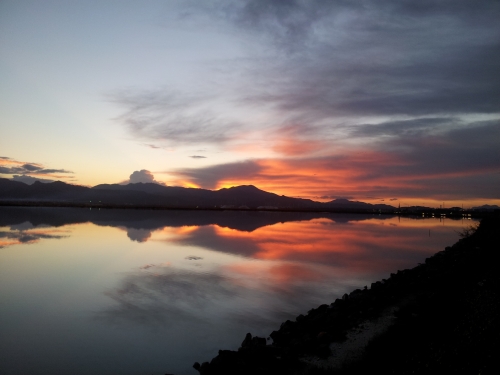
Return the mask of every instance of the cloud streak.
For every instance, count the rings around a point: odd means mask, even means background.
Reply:
[[[73,172],[68,170],[47,168],[43,165],[38,163],[28,163],[16,160],[6,157],[0,157],[0,175],[10,175],[14,180],[30,184],[34,183],[35,181],[46,182],[52,182],[56,179],[63,179],[67,178],[64,174],[73,174]],[[43,178],[48,177],[50,178]]]
[[[225,143],[234,128],[239,127],[237,121],[226,118],[210,109],[213,96],[206,94],[190,95],[165,89],[138,92],[127,90],[117,91],[109,95],[110,100],[126,110],[116,120],[125,125],[130,132],[137,138],[149,140],[160,140],[176,144],[196,144],[202,141],[211,144]]]

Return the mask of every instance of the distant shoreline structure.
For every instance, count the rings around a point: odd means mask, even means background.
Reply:
[[[333,213],[366,214],[381,215],[404,216],[418,216],[428,218],[448,218],[457,220],[462,219],[492,217],[496,217],[500,216],[499,210],[491,211],[469,210],[431,209],[399,209],[391,210],[369,209],[330,208],[326,207],[320,208],[303,208],[271,207],[267,206],[251,208],[249,207],[234,207],[220,206],[221,207],[195,206],[156,205],[124,204],[112,204],[84,202],[45,201],[25,200],[0,200],[0,207],[27,207],[66,208],[111,209],[152,210],[158,210],[173,211],[177,210],[190,211],[232,211],[255,212],[289,212],[316,213],[320,212]]]

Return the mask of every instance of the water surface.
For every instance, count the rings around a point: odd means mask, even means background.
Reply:
[[[391,272],[414,266],[457,240],[459,231],[472,221],[405,218],[387,216],[310,213],[106,210],[63,208],[5,208],[0,210],[0,374],[198,374],[192,367],[193,362],[211,360],[219,349],[237,349],[247,332],[266,337],[283,322],[324,303],[330,303],[343,294],[389,276]]]

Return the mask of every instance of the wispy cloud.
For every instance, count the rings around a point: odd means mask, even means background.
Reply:
[[[125,90],[117,91],[109,95],[110,100],[124,108],[125,112],[115,120],[125,125],[132,134],[141,139],[158,139],[166,142],[187,144],[214,143],[224,143],[240,123],[210,109],[213,95],[189,95],[185,93],[175,92],[168,89],[153,90],[139,91]]]
[[[146,146],[153,149],[159,149],[162,147],[158,146],[151,144],[143,144]]]
[[[58,169],[46,168],[43,164],[30,162],[30,163],[19,161],[6,157],[0,157],[0,175],[10,175],[15,180],[29,184],[31,184],[36,181],[45,182],[51,182],[57,179],[67,179],[66,174],[73,174],[73,172],[65,169]]]
[[[196,159],[202,159],[206,158],[205,156],[197,155],[188,156],[191,158]]]

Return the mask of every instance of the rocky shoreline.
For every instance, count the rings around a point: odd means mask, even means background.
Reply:
[[[202,375],[221,374],[356,374],[370,371],[401,374],[412,373],[456,373],[477,374],[500,373],[500,365],[497,359],[500,342],[500,277],[495,260],[500,247],[500,218],[485,218],[476,229],[467,230],[457,243],[437,253],[412,269],[397,271],[388,278],[347,294],[329,305],[324,304],[295,319],[282,323],[280,328],[270,334],[270,339],[255,337],[248,333],[237,351],[223,350],[209,362],[192,366]]]

